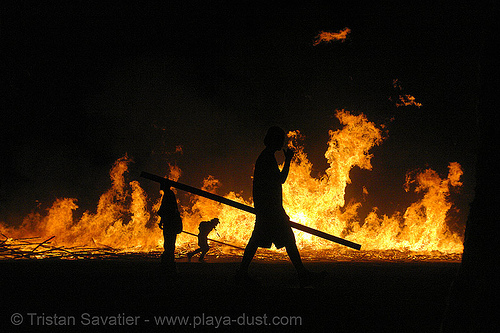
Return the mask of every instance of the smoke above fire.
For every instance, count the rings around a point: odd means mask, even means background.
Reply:
[[[363,250],[383,251],[388,250],[428,252],[461,253],[463,249],[461,236],[448,227],[448,214],[453,205],[450,199],[450,193],[461,186],[462,168],[458,162],[450,162],[448,175],[442,176],[432,169],[409,171],[402,183],[406,191],[418,194],[421,198],[400,212],[396,211],[390,216],[380,214],[375,206],[363,221],[357,213],[363,203],[352,198],[346,202],[346,186],[351,183],[350,172],[354,167],[371,171],[372,148],[382,144],[388,134],[384,127],[369,121],[365,115],[337,109],[335,115],[342,127],[337,130],[330,130],[325,156],[329,166],[321,176],[312,177],[312,165],[302,143],[308,139],[298,130],[288,132],[289,146],[296,150],[287,181],[284,185],[284,207],[293,221],[336,235],[361,244]],[[142,180],[129,180],[128,169],[133,160],[126,155],[115,162],[110,171],[111,186],[101,197],[94,212],[86,211],[77,220],[74,213],[78,209],[77,198],[58,198],[44,214],[34,213],[27,216],[19,227],[12,227],[0,222],[0,231],[5,238],[39,237],[46,238],[54,236],[53,243],[62,246],[106,246],[125,251],[146,251],[161,250],[163,243],[161,231],[157,226],[159,217],[155,213],[159,207],[160,199],[150,199],[141,186]],[[255,216],[207,199],[191,195],[189,202],[180,206],[185,231],[196,232],[199,222],[217,217],[221,220],[218,230],[222,241],[241,246],[245,245],[252,232]],[[317,251],[339,247],[335,244],[295,230],[298,248]],[[204,179],[202,189],[215,193],[220,186],[220,180],[208,175]],[[237,188],[223,196],[248,205],[254,205],[250,200],[244,200]],[[196,240],[191,236],[182,233],[178,238],[179,248],[189,246]],[[166,177],[176,180],[182,177],[182,171],[173,162]],[[363,186],[363,196],[370,195],[369,189]]]

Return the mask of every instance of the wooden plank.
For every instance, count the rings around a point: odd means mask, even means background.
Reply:
[[[209,238],[206,239],[209,240],[209,241],[221,244],[235,248],[242,250],[245,250],[245,248],[239,247],[235,245],[219,241]],[[198,235],[190,232],[186,231],[183,230],[182,232],[193,236],[198,237]]]

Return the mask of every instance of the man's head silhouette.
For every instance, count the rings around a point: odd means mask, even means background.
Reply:
[[[285,138],[285,134],[284,130],[277,126],[273,126],[268,129],[268,130],[266,135],[264,139],[264,142],[265,146],[276,151],[281,149],[283,146]]]

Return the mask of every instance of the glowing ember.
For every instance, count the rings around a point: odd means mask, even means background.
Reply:
[[[363,251],[357,255],[354,251],[296,230],[297,244],[306,258],[343,259],[362,260],[380,258],[405,260],[438,258],[457,259],[463,249],[461,237],[450,230],[446,222],[448,212],[453,205],[449,200],[450,190],[461,186],[462,168],[457,162],[450,163],[447,177],[443,178],[430,168],[421,172],[414,171],[407,174],[405,190],[423,194],[422,198],[408,207],[404,212],[396,212],[391,216],[379,216],[375,206],[363,222],[356,214],[362,203],[352,200],[345,203],[345,188],[351,181],[349,175],[351,168],[356,167],[372,170],[370,150],[384,141],[384,132],[362,114],[356,115],[340,109],[336,114],[343,128],[331,132],[325,155],[329,165],[323,176],[316,178],[311,175],[312,166],[301,143],[305,139],[299,131],[288,132],[289,145],[296,150],[287,181],[284,185],[284,207],[293,221],[360,243]],[[23,241],[12,241],[32,237],[38,237],[39,242],[26,244],[24,251],[55,251],[54,247],[76,248],[81,252],[81,247],[97,249],[111,249],[115,252],[142,252],[162,250],[163,240],[155,212],[159,207],[159,201],[152,203],[153,211],[148,210],[147,197],[139,182],[126,180],[128,165],[133,162],[126,155],[116,161],[110,172],[111,188],[101,196],[95,213],[85,212],[79,220],[75,221],[73,214],[78,207],[74,198],[58,198],[44,216],[38,213],[27,216],[20,227],[13,228],[0,223],[0,231],[5,237],[1,244],[3,252],[7,252],[9,243],[20,254],[23,250]],[[188,207],[180,207],[185,230],[196,233],[198,222],[216,217],[221,221],[218,229],[221,241],[244,247],[253,229],[255,215],[203,198],[192,195]],[[194,237],[183,233],[178,238],[179,251],[185,251],[196,243]],[[213,177],[208,175],[201,189],[215,193],[221,182]],[[224,197],[252,206],[252,202],[247,202],[238,193],[230,192]],[[177,166],[170,166],[170,178],[177,181],[182,171]],[[218,249],[227,255],[235,251],[223,246]],[[367,189],[363,187],[363,196],[369,195]],[[49,238],[46,243],[36,246]],[[277,250],[274,255],[281,255]]]
[[[341,41],[341,42],[345,41],[348,35],[352,31],[347,27],[337,32],[332,32],[322,31],[317,35],[315,41],[314,39],[313,45],[316,46],[320,44],[321,43],[327,43],[335,41]]]
[[[396,106],[398,107],[405,106],[412,106],[421,107],[422,105],[422,104],[415,101],[415,97],[405,94],[407,95],[400,95],[399,97],[399,101],[396,102]]]
[[[420,108],[422,105],[421,103],[417,102],[414,96],[407,94],[399,94],[399,95],[396,99],[395,103],[396,107],[413,106]],[[403,90],[402,86],[399,80],[397,79],[393,79],[393,87],[400,92]],[[392,97],[388,99],[392,101]]]

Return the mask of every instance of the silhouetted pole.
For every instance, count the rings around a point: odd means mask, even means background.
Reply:
[[[235,245],[219,241],[209,238],[206,239],[209,240],[209,241],[221,244],[242,250],[245,250],[245,248],[239,247]],[[182,232],[193,236],[198,237],[198,235],[193,233],[189,232],[183,230]]]
[[[160,183],[167,182],[169,186],[195,194],[233,207],[256,215],[255,208],[248,206],[209,192],[187,185],[170,180],[166,178],[142,171],[141,173],[141,177]],[[339,237],[334,236],[316,229],[305,226],[296,222],[290,221],[291,227],[322,238],[360,251],[361,245]]]

